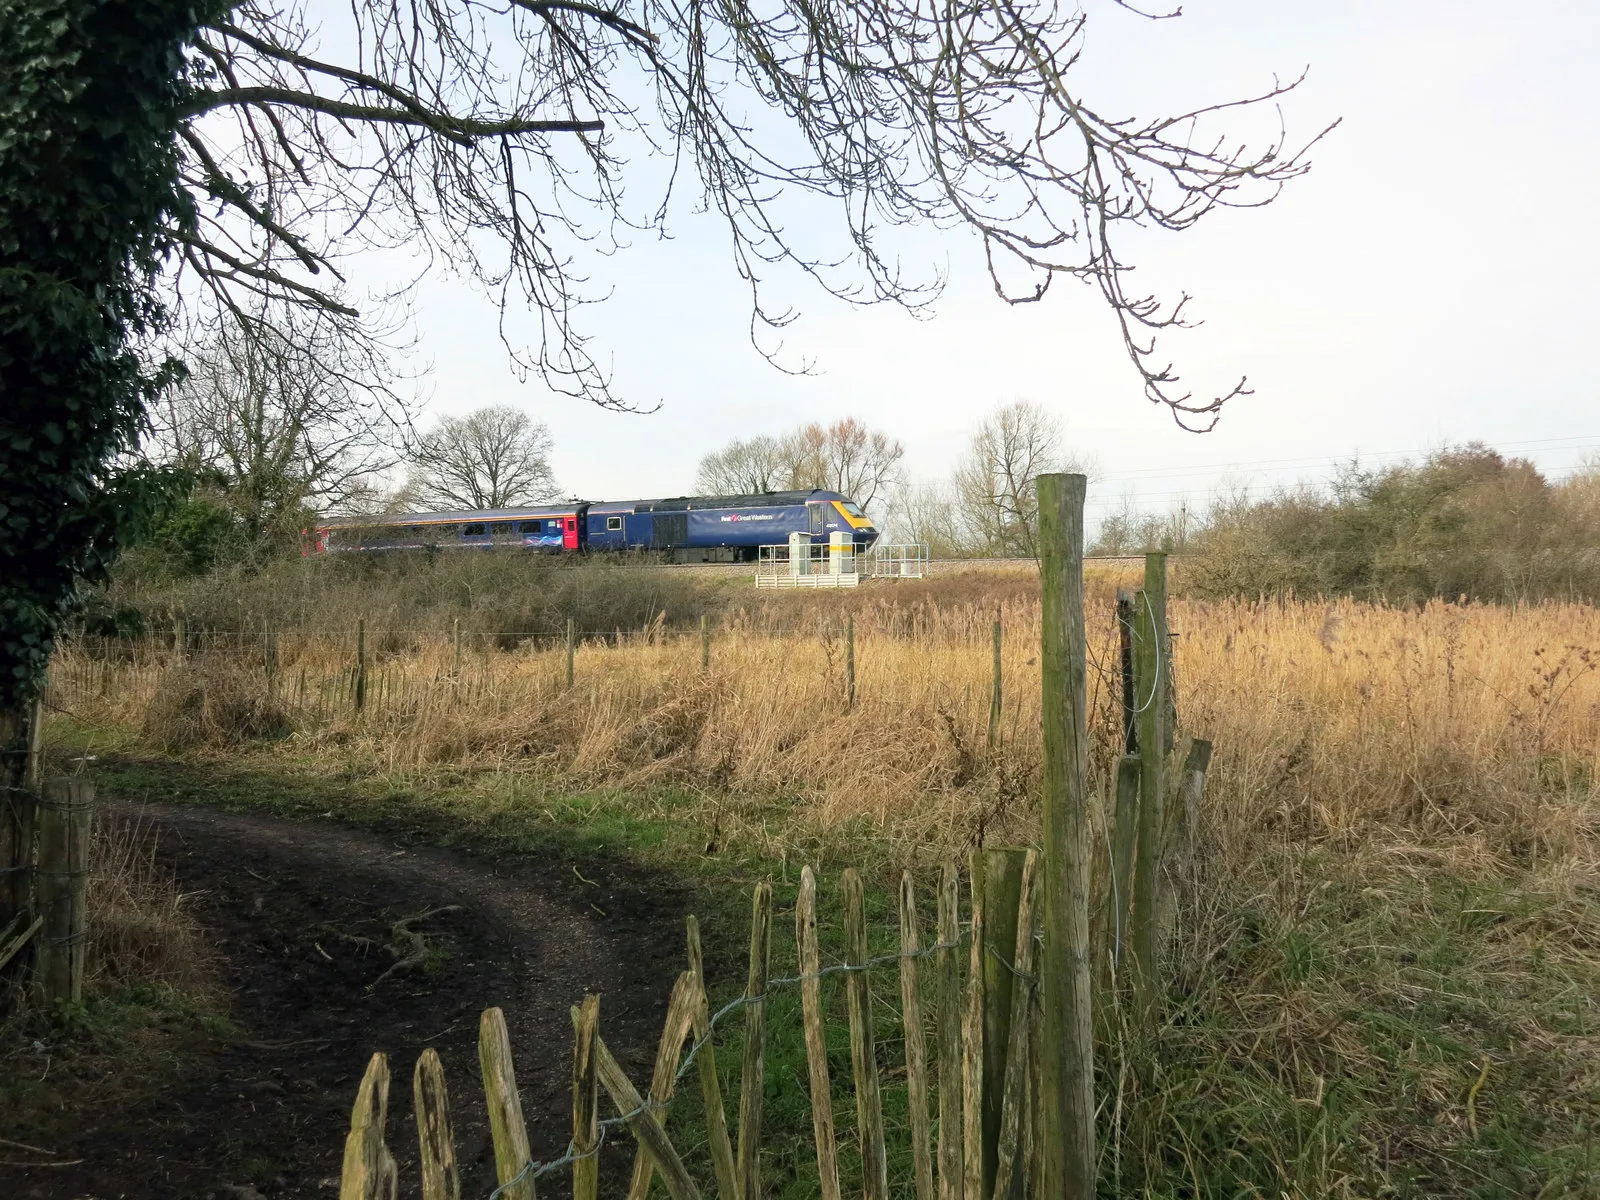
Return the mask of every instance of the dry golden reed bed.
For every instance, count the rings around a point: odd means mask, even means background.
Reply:
[[[1157,1030],[1130,1030],[1108,1009],[1101,1115],[1114,1194],[1161,1196],[1594,1196],[1600,1188],[1600,615],[1586,605],[1377,607],[1349,602],[1173,602],[1180,733],[1211,738],[1217,747],[1200,832],[1199,876],[1171,945],[1166,1017]],[[928,862],[975,843],[1029,840],[1036,832],[1039,748],[1038,602],[1027,579],[977,600],[937,589],[797,599],[715,620],[710,670],[701,671],[699,633],[654,629],[585,636],[569,692],[560,640],[466,637],[459,656],[450,634],[370,619],[366,710],[352,708],[355,633],[215,636],[185,659],[158,645],[68,647],[56,661],[49,702],[84,731],[118,729],[148,747],[398,778],[465,818],[519,806],[571,823],[597,812],[564,798],[597,787],[640,819],[679,822],[769,860]],[[1111,581],[1097,576],[1089,590],[1095,784],[1102,789],[1117,747]],[[987,748],[992,628],[1003,620],[1004,717],[997,749]],[[845,711],[843,613],[854,615],[857,704]]]
[[[713,627],[711,670],[701,671],[699,633],[585,631],[569,693],[560,638],[530,639],[509,652],[468,637],[458,653],[451,636],[369,626],[365,711],[354,710],[355,630],[337,641],[278,633],[270,656],[264,634],[208,636],[186,660],[150,642],[120,654],[63,649],[52,677],[51,703],[89,724],[133,727],[163,747],[228,746],[253,737],[283,737],[286,748],[391,772],[447,764],[530,772],[568,787],[676,782],[712,790],[789,798],[794,833],[817,834],[863,822],[891,839],[954,846],[969,842],[980,822],[995,833],[1026,834],[1040,759],[1037,602],[1018,598],[991,607],[870,604],[855,609],[856,707],[846,711],[843,621],[816,614],[803,632],[770,636],[741,613]],[[1218,746],[1210,793],[1218,829],[1281,828],[1302,839],[1362,838],[1400,829],[1476,855],[1577,852],[1592,831],[1600,737],[1600,616],[1590,606],[1381,608],[1351,602],[1172,603],[1181,728]],[[1109,588],[1090,588],[1090,691],[1100,778],[1116,751],[1114,648]],[[1003,621],[1004,714],[998,751],[986,749],[992,670],[991,621]]]

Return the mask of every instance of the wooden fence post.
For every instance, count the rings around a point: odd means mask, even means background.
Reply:
[[[1121,705],[1124,753],[1135,754],[1138,746],[1134,678],[1133,636],[1134,604],[1133,594],[1125,589],[1118,589],[1115,602],[1120,654]]]
[[[999,1140],[1014,985],[1013,962],[1024,865],[1027,854],[1026,850],[992,848],[983,850],[983,885],[984,943],[980,960],[983,978],[983,1024],[982,1130],[983,1196],[999,1200],[1008,1200],[993,1191],[999,1167]]]
[[[795,911],[797,952],[811,1100],[813,1131],[822,1200],[841,1200],[831,1096],[831,1086],[819,973],[821,968],[817,931],[815,874],[808,864],[802,870]]]
[[[864,965],[869,960],[863,888],[859,873],[853,868],[844,871],[842,881],[848,960],[852,969],[846,976],[849,1013],[852,1063],[856,1094],[857,1124],[862,1166],[862,1186],[865,1200],[888,1200],[887,1158],[868,974]]]
[[[460,622],[460,618],[456,616],[453,620],[453,629],[452,634],[453,638],[454,660],[453,678],[459,680],[462,668],[462,642]]]
[[[910,1129],[912,1139],[914,1180],[917,1200],[934,1200],[931,1136],[928,1106],[927,1058],[923,1024],[918,964],[920,937],[913,878],[908,869],[902,873],[900,892],[900,976]]]
[[[1165,554],[1153,553],[1146,555],[1145,588],[1136,594],[1134,621],[1135,704],[1140,758],[1140,791],[1131,934],[1136,1007],[1143,1020],[1155,1000],[1158,945],[1158,897],[1161,886],[1160,876],[1166,843],[1165,788],[1166,730],[1166,681],[1169,671],[1162,618],[1165,605]]]
[[[340,1181],[339,1200],[392,1200],[396,1193],[397,1178],[396,1163],[384,1140],[390,1075],[385,1054],[375,1052],[365,1073],[353,1108],[350,1129],[346,1139]]]
[[[703,959],[697,918],[691,914],[686,919],[687,946],[690,968],[697,978],[697,995],[693,1018],[694,1036],[700,1048],[696,1061],[701,1081],[703,1106],[706,1116],[710,1149],[720,1200],[738,1200],[739,1184],[732,1146],[728,1131],[709,1019],[709,999],[705,988]],[[836,1194],[831,1197],[825,1195],[824,1200],[840,1200]]]
[[[565,666],[566,688],[570,691],[574,687],[575,675],[575,647],[576,639],[574,619],[569,617],[566,621]]]
[[[358,637],[356,671],[354,685],[354,707],[359,712],[364,709],[366,697],[366,647],[365,622],[364,618],[358,621]]]
[[[1028,850],[1023,854],[1013,946],[994,946],[1006,954],[1009,970],[1013,975],[1011,1005],[1004,1049],[1004,1066],[997,1136],[996,1175],[992,1195],[996,1200],[1022,1196],[1020,1188],[1027,1167],[1023,1136],[1030,1123],[1026,1119],[1027,1090],[1035,1056],[1030,1053],[1031,1028],[1029,1016],[1033,1001],[1036,926],[1034,888],[1038,859],[1037,851]]]
[[[638,1142],[648,1150],[673,1200],[700,1200],[700,1193],[686,1169],[680,1156],[651,1110],[627,1078],[602,1038],[596,1035],[595,1044],[597,1072],[601,1085],[607,1092]],[[575,1028],[580,1018],[580,1009],[575,1005],[570,1011]]]
[[[846,674],[847,710],[853,710],[856,694],[855,648],[854,627],[854,614],[847,614],[846,643]]]
[[[701,648],[701,671],[708,671],[710,666],[711,639],[708,615],[702,614],[700,618]]]
[[[480,1023],[479,1056],[491,1130],[497,1180],[506,1200],[536,1200],[534,1179],[526,1169],[531,1162],[531,1152],[516,1082],[507,1029],[502,1010],[493,1006],[482,1013]]]
[[[187,657],[188,643],[188,638],[186,618],[179,614],[174,620],[174,638],[173,647],[175,656],[180,662]]]
[[[38,792],[42,778],[42,733],[44,717],[44,698],[42,694],[34,697],[31,707],[31,715],[29,720],[26,762],[23,775],[23,787],[33,792]]]
[[[586,995],[580,1009],[575,1035],[572,1081],[572,1150],[578,1157],[573,1164],[573,1200],[596,1200],[598,1192],[598,1106],[599,1088],[596,1049],[600,995],[591,993]]]
[[[65,1002],[81,1002],[85,960],[88,858],[94,789],[86,779],[50,780],[38,808],[39,856],[36,887],[42,924],[36,960],[45,1003]]]
[[[938,1032],[939,1071],[938,1077],[939,1131],[939,1200],[963,1200],[962,1111],[962,1061],[961,1026],[964,997],[961,986],[961,964],[957,948],[960,938],[958,872],[953,864],[946,864],[943,870],[938,899],[938,940],[942,947],[936,960],[941,984]]]
[[[985,940],[985,923],[982,851],[973,851],[970,860],[970,916],[967,983],[962,1029],[962,1100],[963,1188],[964,1200],[986,1200],[984,1184],[983,1128],[984,988],[983,947]]]
[[[419,1138],[421,1190],[423,1200],[460,1200],[459,1172],[449,1111],[448,1096],[442,1065],[436,1051],[429,1047],[424,1050],[415,1067],[413,1085],[414,1106]]]
[[[665,1025],[659,1043],[648,1095],[657,1123],[665,1130],[669,1114],[668,1106],[675,1091],[677,1068],[684,1040],[689,1034],[698,997],[699,978],[696,970],[690,969],[680,974],[671,991]],[[642,1145],[636,1152],[630,1184],[627,1194],[628,1200],[646,1200],[655,1165],[648,1151]]]
[[[987,742],[988,749],[992,751],[997,746],[1002,712],[1002,625],[998,615],[994,622],[992,631],[993,655],[991,702]]]
[[[738,1154],[741,1200],[761,1200],[760,1143],[763,1110],[765,1027],[764,997],[770,966],[772,890],[770,881],[763,880],[754,890],[745,1007],[745,1042],[741,1085]]]
[[[1041,976],[1044,1009],[1042,1122],[1039,1134],[1044,1140],[1042,1195],[1052,1197],[1093,1197],[1097,1170],[1089,942],[1088,757],[1085,674],[1086,660],[1083,601],[1083,508],[1087,478],[1079,474],[1044,474],[1038,478],[1042,597],[1042,719],[1044,750],[1043,853],[1045,927]]]
[[[1124,950],[1129,941],[1134,881],[1134,864],[1137,845],[1141,762],[1136,754],[1125,754],[1119,758],[1116,775],[1113,844],[1112,885],[1112,967],[1120,973]]]
[[[1176,798],[1177,810],[1172,819],[1164,856],[1171,868],[1162,875],[1158,901],[1156,946],[1158,952],[1164,952],[1175,921],[1178,889],[1194,887],[1194,842],[1199,813],[1213,748],[1209,739],[1193,738],[1183,764],[1177,775]]]

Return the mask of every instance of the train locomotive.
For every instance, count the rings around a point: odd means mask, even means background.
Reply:
[[[553,553],[641,552],[679,562],[755,561],[762,545],[787,544],[794,532],[825,545],[833,534],[847,532],[860,553],[877,541],[878,531],[859,506],[841,493],[819,489],[729,496],[699,496],[649,500],[591,502],[575,500],[554,504],[506,509],[330,518],[310,535],[308,553],[458,548],[520,548]]]

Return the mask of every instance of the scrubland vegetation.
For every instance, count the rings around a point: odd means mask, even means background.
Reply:
[[[1108,1007],[1101,1054],[1106,1186],[1150,1195],[1581,1196],[1600,1188],[1600,614],[1584,603],[1379,605],[1356,600],[1182,599],[1173,602],[1180,731],[1215,741],[1196,881],[1172,944],[1166,1015],[1156,1031],[1129,1030]],[[49,695],[57,742],[246,767],[292,791],[320,778],[358,807],[403,802],[479,829],[512,823],[555,836],[591,835],[677,869],[789,874],[802,862],[887,870],[1035,837],[1040,756],[1037,581],[1030,568],[971,572],[831,596],[759,595],[735,577],[690,571],[571,568],[475,556],[431,565],[393,560],[291,563],[272,575],[116,595],[115,605],[143,612],[149,638],[84,638],[58,654]],[[1088,581],[1095,780],[1103,798],[1118,746],[1111,574]],[[987,747],[992,620],[1003,621],[1005,705],[998,746]],[[857,703],[845,708],[845,617],[854,618]],[[353,707],[357,620],[366,620],[365,708]],[[166,613],[181,604],[189,622],[190,653],[173,652]],[[571,614],[583,632],[568,690],[561,622]],[[710,669],[701,670],[698,617],[713,629]]]
[[[1600,600],[1600,462],[1592,460],[1559,481],[1549,479],[1527,460],[1510,458],[1478,444],[1444,449],[1420,460],[1371,469],[1353,461],[1339,471],[1327,489],[1302,485],[1265,494],[1224,494],[1203,509],[1180,508],[1165,514],[1118,514],[1101,526],[1096,550],[1118,554],[1164,544],[1185,556],[1184,587],[1200,596],[1347,595],[1377,602],[1413,605],[1434,597],[1515,603],[1546,599]]]

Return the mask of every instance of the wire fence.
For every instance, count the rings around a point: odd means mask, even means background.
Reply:
[[[813,973],[770,979],[764,989],[756,995],[741,995],[725,1003],[710,1016],[705,1033],[695,1038],[682,1058],[673,1080],[673,1090],[684,1081],[703,1048],[712,1043],[718,1025],[732,1014],[771,997],[775,990],[835,976],[860,973],[890,964],[929,958],[944,951],[958,949],[969,942],[970,929],[964,929],[960,937],[950,942],[941,942],[915,951],[881,954],[858,964],[841,963],[822,968]],[[642,1116],[666,1111],[669,1103],[648,1093],[643,1103],[630,1111],[599,1121],[596,1144],[582,1151],[577,1150],[575,1141],[570,1141],[562,1156],[546,1161],[529,1161],[513,1178],[502,1183],[489,1193],[487,1200],[497,1200],[526,1179],[536,1183],[546,1175],[598,1155],[612,1131],[626,1128]],[[1030,974],[1022,977],[1031,981],[1034,977]]]

